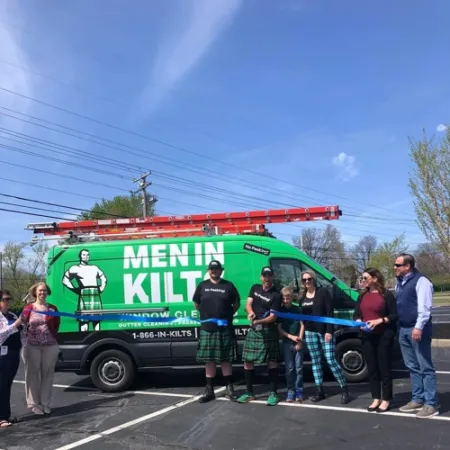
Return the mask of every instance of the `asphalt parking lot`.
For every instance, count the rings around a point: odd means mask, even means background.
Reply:
[[[449,323],[450,321],[450,306],[436,306],[438,307],[434,307],[432,312],[433,318],[433,323]]]
[[[203,371],[150,372],[142,374],[132,391],[116,394],[105,394],[92,387],[89,378],[59,372],[55,377],[53,413],[49,416],[34,416],[28,412],[24,400],[23,370],[20,370],[13,387],[12,401],[14,414],[22,420],[10,428],[0,430],[0,449],[17,450],[66,450],[71,449],[90,450],[105,446],[112,450],[126,449],[183,450],[195,450],[324,449],[362,449],[367,450],[383,448],[408,449],[450,449],[450,348],[434,348],[442,414],[432,419],[420,420],[398,411],[398,407],[409,400],[409,379],[400,366],[395,373],[395,400],[393,409],[386,414],[368,413],[365,409],[370,402],[367,383],[350,385],[353,401],[347,405],[340,405],[339,391],[330,376],[327,385],[328,398],[317,405],[307,401],[301,405],[281,403],[274,408],[265,405],[267,379],[263,369],[257,378],[259,399],[251,404],[243,405],[232,403],[223,398],[204,405],[198,403],[198,397],[203,391]],[[307,366],[305,372],[306,395],[314,393],[311,371]],[[242,370],[236,369],[236,380],[243,380]]]

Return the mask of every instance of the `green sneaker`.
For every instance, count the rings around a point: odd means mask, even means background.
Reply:
[[[238,396],[237,402],[240,403],[246,403],[256,399],[256,398],[253,393],[246,392],[239,397]]]
[[[276,392],[271,392],[269,396],[266,404],[270,406],[274,406],[278,404],[279,401],[278,396]]]

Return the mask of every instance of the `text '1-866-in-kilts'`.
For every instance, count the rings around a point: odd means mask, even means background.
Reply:
[[[236,338],[234,329],[230,328],[220,328],[219,330],[213,331],[200,330],[200,335],[197,348],[197,362],[212,362],[219,363],[223,361],[233,362],[236,358],[237,352]]]
[[[250,328],[246,337],[243,348],[242,359],[244,362],[261,363],[265,363],[269,361],[279,361],[281,356],[279,338],[276,327],[265,327],[260,330],[255,330],[254,328]]]

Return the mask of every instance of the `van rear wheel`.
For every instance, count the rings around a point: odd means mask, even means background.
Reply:
[[[338,362],[344,371],[345,376],[348,382],[356,383],[361,382],[366,380],[368,376],[368,371],[362,348],[361,341],[358,339],[345,339],[336,345],[336,357]]]
[[[135,377],[136,371],[133,361],[128,354],[122,351],[113,349],[100,352],[93,360],[90,369],[91,378],[95,386],[103,392],[118,392],[126,390],[132,383]]]

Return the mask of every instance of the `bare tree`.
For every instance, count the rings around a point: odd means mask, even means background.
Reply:
[[[424,130],[422,140],[418,141],[410,139],[411,151],[411,156],[415,166],[414,173],[410,176],[409,185],[415,200],[415,208],[419,226],[429,241],[433,244],[448,257],[450,257],[450,134],[450,127],[447,127],[446,135],[437,143],[434,138],[428,139]]]
[[[331,270],[336,266],[338,261],[345,257],[344,243],[342,242],[341,235],[338,229],[332,225],[328,224],[324,229],[314,228],[307,228],[303,230],[300,236],[294,238],[294,245],[300,249],[317,262]]]
[[[369,235],[361,238],[357,244],[353,247],[352,252],[356,267],[360,274],[365,268],[367,268],[370,264],[371,258],[377,250],[378,244],[377,238],[371,235]]]
[[[425,275],[431,278],[439,276],[444,276],[448,275],[450,268],[449,260],[437,247],[430,243],[425,243],[418,246],[418,248],[415,252],[416,263],[419,270]]]

